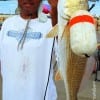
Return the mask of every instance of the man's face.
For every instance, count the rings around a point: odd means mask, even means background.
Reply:
[[[18,0],[18,4],[20,8],[21,13],[29,15],[27,14],[33,14],[37,13],[39,5],[40,5],[41,0]]]

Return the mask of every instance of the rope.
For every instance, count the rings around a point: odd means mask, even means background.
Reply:
[[[18,45],[17,49],[20,50],[18,49],[22,49],[26,39],[28,27],[29,26],[30,18],[27,20],[27,22],[23,35],[18,44]]]

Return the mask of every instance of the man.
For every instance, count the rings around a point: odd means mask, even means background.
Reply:
[[[1,73],[3,81],[3,96],[2,100],[56,100],[57,96],[56,95],[56,90],[55,85],[53,79],[53,68],[50,69],[51,61],[50,63],[51,58],[53,43],[53,38],[47,39],[45,37],[46,35],[52,27],[50,18],[48,21],[44,23],[39,22],[38,15],[38,9],[41,3],[41,0],[18,0],[18,6],[20,7],[20,11],[19,15],[16,15],[5,20],[2,27],[0,35],[0,51],[1,69]],[[47,75],[49,75],[49,70],[50,72],[50,76]],[[48,82],[48,77],[49,77],[49,81]]]

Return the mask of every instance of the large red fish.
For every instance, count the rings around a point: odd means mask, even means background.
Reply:
[[[85,73],[86,68],[87,58],[84,56],[90,56],[95,52],[97,44],[96,36],[95,23],[94,19],[88,11],[86,11],[88,8],[87,4],[88,6],[87,0],[74,0],[76,1],[70,0],[58,0],[58,5],[57,9],[58,13],[57,18],[58,18],[57,25],[56,24],[47,36],[48,37],[53,37],[57,35],[58,37],[58,47],[57,51],[58,63],[59,70],[62,77],[64,81],[66,93],[66,100],[77,100],[77,96],[80,86],[82,79]],[[82,20],[77,20],[77,18],[78,17]]]

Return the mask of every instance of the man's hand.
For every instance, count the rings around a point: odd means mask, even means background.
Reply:
[[[58,0],[48,0],[48,1],[50,4],[52,8],[56,8],[58,3]]]
[[[51,10],[50,15],[51,15],[52,23],[53,26],[57,24],[58,16],[57,8],[58,0],[48,0],[48,2],[49,2],[51,6]]]

